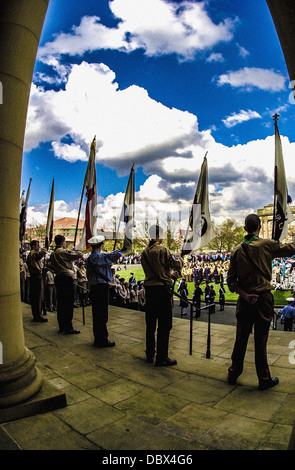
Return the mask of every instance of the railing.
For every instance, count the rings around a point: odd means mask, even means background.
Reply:
[[[189,354],[192,355],[192,351],[193,329],[193,308],[195,307],[197,311],[201,312],[199,311],[209,308],[208,317],[208,324],[207,339],[207,343],[206,358],[210,358],[211,356],[211,316],[210,307],[212,307],[216,304],[210,304],[200,308],[197,308],[192,302],[187,299],[184,299],[181,295],[174,291],[173,290],[173,295],[174,295],[188,303],[190,306],[190,333],[189,350]]]

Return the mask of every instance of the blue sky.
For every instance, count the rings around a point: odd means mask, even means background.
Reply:
[[[295,198],[294,153],[294,119],[295,111],[288,74],[279,41],[265,0],[182,1],[164,0],[86,0],[79,2],[67,0],[50,0],[42,35],[33,78],[26,130],[21,189],[26,189],[32,177],[28,224],[45,223],[52,179],[55,178],[55,218],[77,215],[91,141],[97,135],[97,188],[101,214],[106,220],[120,206],[132,163],[136,170],[136,198],[139,217],[147,203],[164,211],[175,212],[180,205],[191,204],[203,158],[207,150],[211,215],[216,224],[229,217],[241,222],[247,213],[272,202],[274,150],[272,114],[280,113],[279,127],[282,139],[289,193]]]

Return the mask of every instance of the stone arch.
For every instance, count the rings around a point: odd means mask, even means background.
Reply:
[[[0,105],[0,173],[2,177],[0,188],[0,258],[1,262],[0,279],[0,339],[3,349],[3,364],[0,364],[0,407],[7,407],[25,400],[38,392],[42,385],[42,378],[35,367],[34,357],[25,346],[24,339],[19,284],[18,234],[19,230],[19,200],[23,145],[29,94],[38,46],[49,0],[1,0],[0,11],[0,78],[3,101]],[[295,9],[294,0],[266,0],[276,28],[288,69],[291,83],[295,78],[295,58],[293,54],[293,48],[295,37]]]

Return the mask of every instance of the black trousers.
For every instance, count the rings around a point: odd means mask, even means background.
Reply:
[[[55,281],[57,304],[57,318],[59,326],[59,331],[64,332],[69,331],[73,329],[72,321],[73,319],[73,314],[74,306],[73,308],[74,296],[73,279],[71,276],[63,275],[64,274],[55,276]]]
[[[172,327],[172,306],[171,295],[167,287],[163,285],[164,286],[146,286],[146,354],[148,358],[153,358],[157,350],[157,360],[160,361],[165,360],[168,356],[168,352],[170,331]],[[155,343],[155,332],[158,324],[157,333],[157,349]]]
[[[30,295],[29,293],[30,302],[32,313],[34,319],[38,319],[42,314],[42,306],[44,289],[42,273],[30,273]]]
[[[93,327],[94,343],[101,346],[105,345],[108,339],[108,332],[107,328],[108,316],[109,294],[109,287],[107,283],[98,283],[90,286],[90,298],[92,307]]]
[[[293,318],[285,318],[284,323],[284,331],[292,331],[293,329]]]
[[[236,378],[242,373],[244,360],[249,336],[254,325],[255,362],[256,371],[260,384],[271,379],[267,358],[267,343],[270,324],[273,317],[273,295],[269,292],[260,294],[257,304],[251,305],[242,298],[238,298],[236,315],[237,321],[236,339],[232,355],[232,364],[228,370],[230,375]]]

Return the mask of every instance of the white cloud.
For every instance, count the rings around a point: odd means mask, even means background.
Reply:
[[[285,84],[286,78],[280,74],[272,70],[265,69],[253,67],[252,68],[246,67],[236,71],[231,71],[225,74],[220,75],[217,80],[218,85],[221,86],[227,84],[231,86],[237,88],[241,88],[250,91],[256,88],[261,90],[273,92],[277,92],[285,89]]]
[[[224,62],[224,58],[222,54],[220,53],[211,53],[209,57],[205,60],[210,63],[213,62]]]
[[[145,174],[150,176],[137,194],[137,201],[141,204],[139,213],[143,215],[146,202],[154,203],[161,209],[171,211],[171,205],[181,203],[191,203],[204,154],[208,150],[208,161],[212,215],[218,219],[232,217],[238,220],[249,209],[256,209],[272,202],[274,154],[274,141],[273,136],[246,144],[229,147],[216,142],[209,130],[200,132],[197,126],[197,117],[190,113],[167,107],[151,99],[143,88],[132,86],[124,90],[119,90],[114,72],[103,64],[89,64],[73,65],[64,90],[54,91],[32,86],[26,133],[26,151],[36,147],[42,142],[51,141],[55,156],[69,161],[84,160],[88,158],[90,144],[95,134],[97,139],[97,160],[127,175],[130,169],[130,162],[134,162],[136,167],[142,167]],[[292,164],[295,151],[295,144],[282,137],[286,171],[291,195],[294,200],[295,182]],[[111,195],[102,203],[106,217],[110,218],[111,205],[121,208],[123,193]],[[250,118],[259,118],[255,111],[248,110],[232,115],[225,122],[231,126]],[[48,206],[30,208],[30,219],[44,224]],[[55,217],[73,213],[69,207],[61,205],[55,212]],[[72,144],[63,142],[66,136],[72,138]]]
[[[44,204],[37,206],[29,206],[27,214],[27,227],[33,227],[46,224],[47,220],[48,204]],[[64,217],[68,217],[77,218],[78,213],[77,209],[70,207],[65,201],[61,200],[54,201],[54,221]]]
[[[222,121],[226,127],[230,128],[234,126],[243,122],[249,121],[250,119],[261,118],[260,114],[255,111],[250,110],[246,111],[242,110],[238,113],[232,113],[231,115],[224,119]]]
[[[79,26],[73,26],[71,33],[61,33],[55,37],[53,41],[47,43],[39,49],[38,59],[48,63],[61,54],[82,55],[86,52],[102,49],[115,49],[127,52],[131,52],[139,48],[143,49],[148,56],[156,56],[176,53],[181,60],[192,60],[197,52],[212,47],[220,42],[226,42],[232,39],[235,21],[228,18],[218,24],[213,23],[206,10],[206,1],[192,2],[188,0],[175,3],[164,0],[111,0],[109,5],[115,17],[121,20],[116,27],[106,27],[100,23],[100,18],[96,16],[87,16],[82,19]]]
[[[87,159],[90,144],[95,134],[97,138],[97,157],[99,161],[119,169],[129,169],[131,161],[151,163],[172,155],[182,155],[186,158],[192,155],[185,155],[193,142],[200,142],[206,138],[206,134],[197,130],[197,118],[193,114],[173,108],[169,108],[150,98],[146,90],[137,86],[132,86],[120,91],[115,80],[115,74],[105,64],[89,64],[83,61],[82,64],[73,66],[64,90],[54,91],[32,86],[25,139],[25,152],[35,148],[42,142],[51,141],[56,156],[70,161]],[[65,136],[71,137],[74,143],[62,143]]]
[[[54,141],[53,140],[52,144],[54,155],[59,158],[71,162],[77,161],[78,160],[87,161],[89,156],[86,153],[81,147],[80,145],[74,144],[66,144]]]
[[[211,140],[208,144],[208,156],[209,196],[211,216],[216,223],[221,223],[224,219],[232,218],[242,224],[246,215],[273,202],[274,141],[273,135],[263,140],[252,141],[244,145],[239,145],[228,147]],[[203,156],[197,147],[195,155],[191,160],[183,159],[176,159],[171,162],[169,158],[163,162],[164,171],[161,176],[154,174],[149,177],[136,194],[136,221],[143,221],[148,216],[149,221],[155,221],[158,215],[162,221],[167,219],[167,213],[171,214],[172,220],[177,221],[180,212],[183,229],[185,226],[196,187]],[[295,143],[290,143],[288,138],[281,136],[289,191],[294,200],[295,188],[295,179],[293,175],[293,157],[295,150]],[[112,215],[120,215],[123,199],[123,193],[109,195],[100,205],[101,225],[105,225],[105,220],[111,220]],[[181,179],[184,173],[187,178],[186,182]],[[175,171],[180,177],[176,181]],[[190,162],[190,171],[187,170]]]
[[[242,57],[246,57],[250,54],[248,50],[247,50],[242,46],[240,44],[236,43],[236,45],[239,51],[239,55]]]

